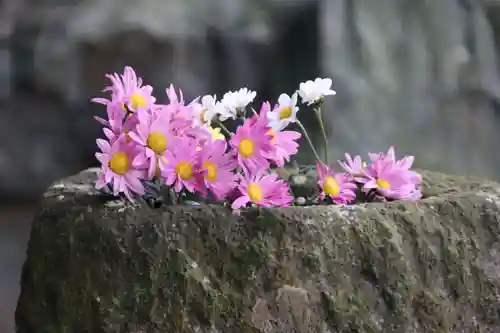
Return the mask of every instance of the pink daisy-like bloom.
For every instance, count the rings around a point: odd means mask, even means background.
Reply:
[[[418,183],[414,172],[400,167],[394,163],[392,159],[388,158],[379,158],[365,169],[364,172],[366,178],[362,179],[363,187],[364,191],[376,190],[380,194],[389,199],[410,199],[415,200],[420,197],[419,190],[415,187]]]
[[[165,182],[166,186],[174,186],[174,190],[178,193],[184,188],[190,192],[194,193],[195,191],[200,189],[202,182],[199,170],[197,147],[196,142],[186,139],[175,139],[170,148],[165,153],[167,163],[163,164],[160,164],[160,170]]]
[[[320,197],[323,200],[327,195],[331,198],[333,202],[341,204],[346,204],[355,200],[356,196],[356,191],[357,185],[353,182],[352,178],[343,173],[335,173],[325,164],[318,162],[317,161],[316,166],[318,180],[318,184],[321,190]]]
[[[295,141],[301,139],[301,133],[294,131],[285,131],[273,132],[271,129],[269,132],[272,136],[271,142],[273,149],[271,153],[267,156],[279,167],[283,167],[285,163],[290,161],[290,157],[296,154],[298,151],[299,144]]]
[[[184,100],[182,90],[179,89],[179,95],[177,95],[177,93],[173,84],[172,84],[166,89],[166,93],[169,100],[170,104],[175,105],[184,105]]]
[[[206,142],[210,141],[211,135],[212,135],[207,127],[197,126],[193,126],[192,120],[184,118],[178,114],[179,107],[169,104],[165,105],[160,105],[156,108],[157,112],[165,115],[165,117],[169,119],[170,128],[174,136],[180,139],[185,138],[193,139],[199,142],[200,146]]]
[[[350,154],[346,153],[345,154],[345,161],[338,161],[339,165],[344,169],[347,174],[348,174],[355,179],[354,180],[359,182],[359,178],[365,177],[364,176],[364,169],[365,169],[367,165],[366,164],[359,155],[354,156],[354,159]]]
[[[127,134],[127,140],[131,140],[128,134],[137,125],[138,121],[136,114],[127,114],[121,107],[119,103],[110,103],[106,105],[107,111],[108,121],[102,118],[97,116],[93,117],[99,122],[106,127],[102,129],[108,140],[111,142],[115,141],[122,133]]]
[[[240,179],[237,189],[239,193],[239,197],[232,203],[232,209],[237,209],[246,205],[250,202],[260,206],[269,207],[277,206],[280,207],[289,206],[293,200],[293,196],[289,193],[289,188],[285,181],[279,178],[278,174],[274,173],[268,174],[265,168],[263,168],[256,170],[252,173],[245,168],[244,169],[244,175],[238,174],[238,178]]]
[[[100,153],[96,153],[96,157],[101,164],[101,171],[99,179],[95,186],[98,190],[110,183],[115,196],[122,192],[127,198],[132,199],[134,194],[142,195],[145,191],[143,186],[140,180],[146,177],[144,170],[134,168],[132,162],[138,152],[136,145],[127,141],[125,135],[122,135],[111,144],[105,140],[99,139],[96,142],[101,151]]]
[[[271,108],[270,104],[267,102],[262,105],[259,115],[254,120],[262,126],[267,126],[268,130],[267,133],[271,135],[271,142],[272,150],[265,156],[279,167],[283,167],[285,163],[289,161],[291,156],[295,155],[298,151],[299,144],[295,141],[301,139],[301,133],[294,131],[285,131],[281,130],[276,132],[271,128],[268,114]]]
[[[413,164],[414,160],[414,156],[409,155],[402,158],[397,161],[395,155],[395,150],[393,146],[391,146],[386,153],[369,153],[369,156],[372,162],[382,159],[392,163],[395,168],[400,168],[404,170],[408,171],[409,182],[413,184],[417,185],[421,183],[422,179],[421,175],[417,172],[410,170]]]
[[[203,177],[204,187],[199,191],[206,195],[205,187],[211,192],[216,200],[223,200],[231,190],[235,188],[236,184],[235,179],[236,181],[234,170],[237,166],[237,162],[233,155],[227,152],[227,142],[222,140],[217,140],[207,144],[198,152],[200,171]]]
[[[401,159],[394,162],[395,167],[400,168],[407,171],[407,176],[409,180],[410,183],[414,185],[420,185],[422,181],[422,177],[421,174],[415,171],[409,169],[412,167],[414,160],[414,156],[406,156],[402,158]]]
[[[266,123],[262,122],[259,117],[255,116],[251,118],[247,118],[243,124],[237,128],[236,133],[231,137],[230,142],[231,147],[233,148],[237,155],[238,162],[240,166],[249,168],[251,171],[262,168],[267,169],[269,166],[269,162],[266,157],[272,152],[273,148],[271,143],[272,137]]]
[[[368,155],[371,161],[374,162],[380,159],[388,159],[395,163],[395,150],[393,146],[392,146],[388,149],[387,153],[379,152],[381,153],[368,153]]]
[[[114,132],[121,133],[124,120],[126,113],[118,102],[111,102],[106,105],[107,120],[102,118],[98,116],[94,116],[94,119],[98,121],[101,124],[109,128]]]
[[[182,89],[179,89],[179,94],[176,93],[175,87],[171,84],[166,90],[167,98],[168,96],[169,103],[165,106],[170,113],[172,113],[174,117],[182,118],[191,121],[193,116],[193,111],[192,109],[197,101],[198,98],[195,98],[189,105],[185,105]]]
[[[192,140],[196,141],[198,146],[204,146],[206,143],[211,142],[212,134],[207,126],[195,126],[191,123],[192,124],[182,128],[177,131],[177,135],[181,137],[186,137]],[[178,127],[173,127],[176,128]]]
[[[169,100],[168,104],[160,106],[161,112],[168,113],[171,117],[171,127],[174,135],[179,138],[186,138],[197,140],[199,147],[210,141],[211,137],[211,134],[207,126],[202,125],[195,117],[200,117],[196,115],[196,109],[199,105],[198,100],[200,98],[195,98],[190,104],[186,105],[185,104],[182,90],[179,89],[179,94],[177,94],[174,86],[170,84],[170,87],[166,89],[166,93]]]
[[[173,136],[169,126],[169,116],[159,112],[153,112],[146,110],[139,110],[137,113],[138,123],[134,131],[128,133],[129,137],[141,148],[140,152],[133,161],[133,165],[136,167],[146,166],[148,171],[147,174],[148,179],[152,179],[157,174],[158,170],[162,165],[168,163],[164,155],[172,140]]]
[[[107,74],[106,77],[110,80],[112,84],[104,89],[103,92],[111,92],[111,100],[103,98],[95,98],[91,101],[106,105],[112,102],[118,102],[122,106],[124,110],[135,112],[141,109],[148,109],[155,103],[156,99],[152,96],[153,88],[149,85],[142,86],[142,78],[138,77],[132,67],[126,66],[122,75],[116,73],[112,74]]]

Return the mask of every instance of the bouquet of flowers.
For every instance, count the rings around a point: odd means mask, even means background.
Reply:
[[[355,201],[357,193],[362,193],[367,199],[372,194],[391,200],[416,200],[420,198],[421,175],[411,169],[414,159],[412,155],[397,160],[392,146],[387,153],[369,153],[369,164],[362,161],[361,157],[345,154],[345,160],[338,162],[342,171],[334,171],[329,164],[328,150],[321,110],[325,97],[335,95],[335,91],[331,89],[332,81],[327,78],[301,83],[298,90],[291,95],[281,94],[274,106],[266,101],[257,108],[251,107],[257,93],[246,88],[228,92],[218,101],[216,96],[206,95],[185,104],[182,93],[171,86],[166,89],[168,104],[159,104],[153,94],[153,87],[144,84],[131,67],[125,67],[123,74],[105,75],[112,83],[102,91],[110,93],[109,99],[95,98],[91,101],[105,105],[107,112],[107,119],[95,117],[103,126],[105,139],[97,139],[98,152],[95,156],[101,164],[101,172],[96,187],[114,196],[124,196],[131,200],[160,192],[165,187],[177,201],[188,195],[224,203],[229,203],[234,210],[251,204],[262,206],[289,206],[295,202],[287,182],[279,176],[275,168],[283,168],[298,151],[300,138],[304,136],[316,159],[318,197],[322,203],[348,204]],[[319,156],[305,128],[297,118],[299,96],[304,106],[312,109],[317,117],[324,140],[324,158]],[[224,124],[229,119],[241,122],[233,134]],[[294,123],[302,132],[288,129]]]

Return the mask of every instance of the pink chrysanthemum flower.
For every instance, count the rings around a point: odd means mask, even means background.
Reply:
[[[268,156],[278,167],[283,167],[285,163],[290,161],[290,157],[294,155],[298,152],[298,148],[299,144],[295,141],[300,139],[301,133],[294,131],[285,131],[273,132],[271,129],[267,132],[273,136],[271,142],[273,149]]]
[[[407,171],[408,178],[410,183],[417,185],[421,183],[422,179],[421,175],[417,172],[410,170],[413,164],[414,160],[414,156],[409,155],[402,158],[397,161],[395,155],[395,150],[393,146],[391,146],[386,153],[370,153],[368,154],[373,163],[381,159],[385,160],[393,164],[394,168],[400,168]]]
[[[102,129],[109,142],[113,142],[122,134],[127,134],[127,140],[131,141],[128,133],[137,126],[138,120],[136,114],[127,114],[121,107],[119,103],[110,103],[106,105],[107,111],[107,120],[97,116],[93,117],[99,122],[106,127]]]
[[[388,149],[387,153],[380,152],[378,153],[370,153],[369,151],[368,155],[372,163],[380,159],[388,159],[392,161],[394,164],[395,160],[395,150],[393,146],[392,146]]]
[[[173,84],[172,84],[166,89],[166,93],[169,100],[170,104],[175,105],[184,105],[184,101],[183,94],[182,90],[179,89],[179,96],[177,93]]]
[[[422,181],[422,177],[419,173],[409,169],[413,166],[414,158],[414,156],[406,156],[394,162],[395,167],[400,168],[407,171],[407,176],[409,180],[410,183],[414,185],[420,185]]]
[[[275,173],[268,174],[266,170],[262,168],[251,173],[244,168],[245,172],[244,175],[238,174],[240,181],[237,189],[240,195],[232,204],[232,209],[237,209],[251,202],[257,205],[266,207],[279,206],[277,207],[289,206],[293,200],[293,198],[290,194],[288,185]]]
[[[234,169],[236,168],[237,162],[232,154],[226,152],[227,148],[227,141],[217,140],[206,145],[198,152],[200,171],[203,177],[204,186],[201,190],[202,193],[206,194],[205,187],[212,193],[216,200],[223,200],[231,190],[236,187]]]
[[[169,111],[173,116],[177,118],[181,118],[192,122],[193,112],[192,108],[196,105],[197,99],[193,100],[189,105],[185,105],[182,89],[179,89],[179,94],[176,93],[175,87],[171,84],[166,90],[166,92],[169,102],[165,107],[168,113]]]
[[[355,200],[356,196],[355,192],[357,187],[350,177],[348,177],[343,173],[334,173],[327,165],[318,162],[316,165],[318,181],[318,184],[321,189],[320,198],[323,200],[327,195],[331,198],[333,202],[341,204],[349,203]]]
[[[414,172],[407,169],[402,168],[394,163],[393,160],[384,158],[379,158],[364,170],[366,178],[362,179],[363,187],[364,191],[376,190],[380,194],[389,199],[414,199],[420,197],[419,190],[416,188],[417,180]]]
[[[149,85],[142,86],[142,78],[137,77],[135,72],[131,67],[126,66],[122,75],[118,75],[117,73],[111,74],[107,74],[106,77],[111,80],[112,85],[105,88],[103,92],[111,91],[111,101],[104,98],[95,98],[91,101],[106,105],[111,102],[118,102],[122,106],[124,110],[135,112],[140,109],[148,109],[155,103],[156,99],[152,96],[153,88]]]
[[[179,89],[179,94],[177,94],[174,86],[170,84],[170,87],[166,89],[166,93],[169,100],[168,104],[159,106],[159,110],[164,113],[169,114],[171,118],[170,122],[173,134],[178,138],[182,139],[185,138],[196,140],[200,147],[211,140],[212,135],[208,127],[198,121],[193,117],[199,117],[196,113],[196,109],[198,106],[198,98],[196,98],[189,104],[185,106],[182,90]]]
[[[275,131],[272,129],[268,114],[271,108],[270,104],[267,102],[262,105],[258,118],[256,122],[263,125],[260,126],[267,126],[268,130],[267,133],[271,135],[271,142],[272,150],[265,156],[279,167],[283,167],[285,163],[289,161],[291,156],[295,155],[298,151],[299,144],[295,141],[300,139],[301,133],[294,131]]]
[[[199,172],[199,168],[197,156],[197,147],[195,142],[185,139],[183,140],[177,139],[172,144],[171,148],[164,153],[167,160],[166,164],[160,164],[160,170],[165,182],[166,186],[174,186],[174,190],[178,193],[184,188],[190,192],[194,192],[201,187],[201,181]]]
[[[235,133],[230,140],[231,147],[235,150],[240,166],[249,168],[251,171],[262,168],[269,168],[269,162],[266,157],[271,153],[272,149],[272,135],[268,133],[269,129],[266,124],[260,121],[258,117],[254,116],[245,120],[244,124],[238,127]]]
[[[186,137],[197,142],[197,145],[201,147],[208,143],[212,141],[212,134],[209,128],[205,126],[196,126],[193,125],[186,127],[181,131],[177,132],[180,137]]]
[[[351,176],[352,176],[357,182],[359,177],[364,177],[364,170],[367,166],[365,162],[363,162],[361,156],[357,155],[352,158],[350,154],[346,153],[345,154],[345,161],[338,161],[339,165]]]
[[[128,134],[132,140],[138,144],[141,150],[134,160],[133,165],[137,167],[145,166],[148,171],[147,175],[148,179],[152,179],[161,167],[162,165],[167,163],[164,154],[171,143],[173,136],[169,124],[169,120],[168,116],[160,112],[155,112],[144,110],[137,111],[138,123],[136,129]]]
[[[110,145],[106,140],[98,139],[96,142],[102,153],[96,153],[96,157],[102,165],[99,179],[95,186],[97,189],[101,189],[107,184],[111,184],[112,189],[115,196],[122,192],[125,196],[131,200],[134,194],[140,195],[144,194],[144,188],[140,180],[145,178],[145,174],[144,170],[134,168],[132,162],[137,154],[136,146],[132,143],[127,143],[125,135],[122,135]]]

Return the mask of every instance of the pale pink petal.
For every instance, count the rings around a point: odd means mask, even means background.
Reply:
[[[144,191],[144,187],[139,179],[130,174],[127,174],[125,177],[129,187],[133,190],[132,191],[140,195],[144,194],[145,190]]]
[[[134,132],[129,132],[128,135],[132,140],[144,146],[146,145],[145,139],[144,141],[141,136],[140,136]]]
[[[101,172],[99,176],[99,178],[95,185],[96,190],[97,189],[100,189],[104,187],[107,183],[105,179],[105,177],[104,173]]]
[[[237,209],[243,206],[244,206],[250,202],[250,198],[247,196],[241,196],[234,201],[231,206],[232,209]]]
[[[109,152],[111,148],[109,142],[102,139],[97,139],[96,142],[98,146],[104,154]]]

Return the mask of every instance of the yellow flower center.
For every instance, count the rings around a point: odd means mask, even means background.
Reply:
[[[263,197],[262,189],[261,188],[258,184],[254,183],[250,183],[248,186],[248,195],[252,201],[257,202],[262,201]]]
[[[217,127],[218,128],[214,128],[210,127],[207,129],[210,131],[211,135],[212,141],[221,140],[225,140],[225,138],[223,134],[221,133],[221,129]]]
[[[266,133],[269,134],[272,136],[271,143],[274,144],[275,144],[276,138],[276,133],[272,130],[271,129]]]
[[[112,171],[119,175],[124,175],[128,170],[130,166],[130,163],[129,158],[127,154],[123,152],[114,152],[111,159],[109,162],[109,166]]]
[[[146,105],[146,100],[144,96],[142,94],[138,93],[134,93],[130,96],[130,100],[132,103],[132,107],[134,110],[138,108],[139,107],[145,107]]]
[[[290,107],[283,107],[279,113],[279,115],[281,120],[286,119],[291,117],[292,113],[292,108]]]
[[[335,196],[339,195],[340,191],[340,187],[339,187],[338,183],[334,177],[328,176],[326,178],[325,176],[323,187],[324,192],[331,196]]]
[[[377,179],[376,183],[379,188],[384,189],[390,189],[390,184],[387,180],[381,179]]]
[[[215,181],[217,177],[217,168],[215,164],[209,161],[207,161],[201,166],[208,171],[205,177],[205,178],[211,181]]]
[[[192,166],[189,162],[183,161],[181,162],[179,162],[176,166],[176,171],[179,176],[182,180],[189,180],[191,179],[193,175],[193,171]]]
[[[164,134],[160,132],[152,132],[148,135],[147,142],[147,146],[151,149],[157,154],[161,154],[166,150],[167,146],[167,140]]]
[[[254,144],[250,139],[244,138],[246,139],[242,139],[239,144],[238,149],[239,152],[242,156],[247,158],[253,155],[254,151]]]

